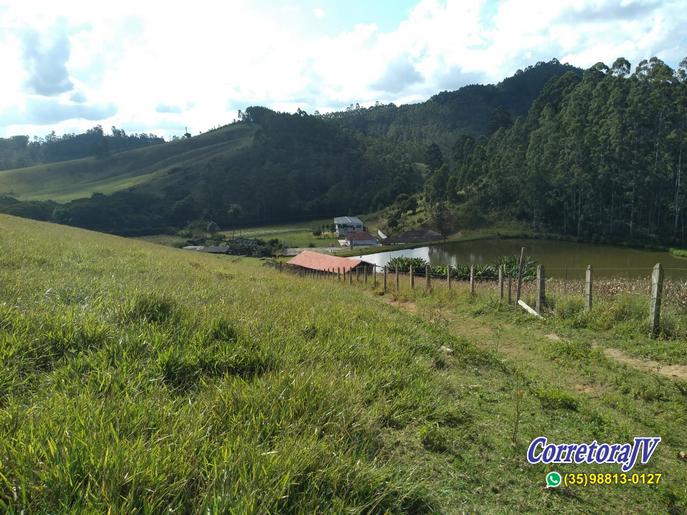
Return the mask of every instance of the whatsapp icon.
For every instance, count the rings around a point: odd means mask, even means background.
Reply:
[[[560,473],[553,471],[546,474],[546,482],[547,488],[555,488],[561,486],[562,478]]]

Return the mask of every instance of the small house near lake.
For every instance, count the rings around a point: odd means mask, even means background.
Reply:
[[[353,231],[355,232],[350,232],[345,236],[345,240],[344,245],[353,248],[353,247],[376,246],[380,245],[378,239],[373,236],[366,231]]]
[[[363,268],[370,265],[359,259],[351,258],[346,258],[310,251],[303,251],[289,261],[287,265],[307,270],[312,270],[337,273],[338,271],[350,273],[350,271],[359,268]]]
[[[350,232],[360,231],[364,231],[364,225],[362,221],[356,217],[343,216],[334,218],[334,223],[336,235],[340,237],[344,236]]]

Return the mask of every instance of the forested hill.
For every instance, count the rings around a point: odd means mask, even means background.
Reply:
[[[525,115],[536,97],[551,78],[571,72],[581,75],[583,71],[568,64],[561,64],[556,58],[548,62],[540,62],[523,70],[495,85],[469,85],[454,91],[444,91],[421,103],[398,106],[393,104],[379,105],[368,108],[353,106],[344,111],[327,114],[325,118],[337,121],[340,125],[367,134],[387,137],[394,141],[424,144],[434,142],[445,148],[451,147],[458,136],[465,134],[475,136],[490,134],[500,127],[511,125],[515,118]]]
[[[568,73],[549,82],[530,109],[527,117],[517,120],[511,127],[498,129],[489,139],[459,138],[445,164],[434,171],[426,185],[426,198],[438,206],[460,206],[463,211],[491,212],[500,218],[525,220],[533,227],[586,239],[685,243],[686,184],[683,176],[687,157],[687,58],[676,71],[655,57],[639,63],[632,74],[629,61],[619,59],[610,67],[600,62],[582,75]]]
[[[686,245],[685,210],[687,203],[683,173],[687,143],[687,59],[675,71],[656,57],[639,63],[632,73],[632,65],[621,57],[610,66],[600,63],[582,73],[556,61],[536,65],[494,86],[471,86],[452,93],[441,93],[422,105],[401,107],[385,106],[325,116],[277,113],[261,107],[248,107],[242,121],[190,139],[29,169],[0,172],[0,211],[121,234],[142,233],[182,227],[192,222],[216,223],[223,227],[370,212],[391,205],[388,227],[397,227],[406,205],[422,206],[426,222],[446,234],[488,220],[522,220],[534,229],[577,237],[581,239]]]
[[[215,223],[223,227],[241,224],[267,223],[374,211],[392,204],[400,194],[413,195],[422,191],[425,178],[425,146],[438,141],[447,149],[460,134],[488,132],[511,123],[513,117],[525,112],[548,78],[573,68],[554,61],[529,67],[495,86],[471,86],[458,91],[441,93],[422,105],[399,107],[397,121],[382,131],[364,123],[368,114],[373,118],[386,112],[389,106],[325,116],[277,113],[258,107],[247,108],[240,122],[200,135],[166,143],[150,135],[129,136],[114,128],[110,137],[99,126],[81,135],[50,136],[31,142],[24,136],[0,140],[0,166],[43,164],[0,172],[0,211],[23,216],[123,234],[135,234],[183,227],[192,222]]]
[[[187,226],[190,222],[214,222],[223,227],[245,224],[276,222],[371,211],[389,205],[401,193],[411,194],[422,189],[423,177],[404,149],[378,138],[365,137],[303,112],[295,114],[276,113],[264,107],[247,108],[242,121],[204,135],[181,141],[152,146],[99,159],[94,158],[21,171],[0,172],[0,186],[9,191],[24,191],[23,201],[7,196],[0,198],[0,212],[122,234],[146,233]],[[60,204],[36,196],[36,191],[47,188],[58,196],[66,187],[72,194],[75,180],[80,192],[91,191],[88,198],[79,198]],[[120,189],[108,195],[101,189]]]

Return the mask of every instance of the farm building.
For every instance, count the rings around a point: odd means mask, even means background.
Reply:
[[[373,236],[366,231],[356,231],[348,233],[345,237],[344,245],[350,247],[375,246],[380,245],[379,241]]]
[[[341,217],[335,217],[334,219],[335,231],[337,236],[344,236],[350,232],[357,231],[364,231],[364,224],[360,219],[356,217],[343,216]]]
[[[349,272],[357,268],[361,268],[368,265],[360,259],[346,258],[310,251],[303,251],[287,262],[291,266],[309,270],[313,270],[329,272],[334,271]]]

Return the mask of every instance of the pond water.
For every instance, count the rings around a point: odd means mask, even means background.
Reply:
[[[585,244],[547,240],[493,238],[473,241],[444,243],[411,249],[384,252],[359,256],[367,262],[383,266],[394,257],[399,256],[423,258],[433,264],[473,264],[495,263],[498,257],[508,255],[519,255],[521,247],[526,247],[525,252],[545,267],[546,275],[550,277],[578,279],[582,278],[587,265],[593,265],[595,277],[648,277],[654,265],[659,262],[663,265],[666,277],[676,279],[687,280],[687,260],[672,256],[669,252],[653,251],[603,245]]]

